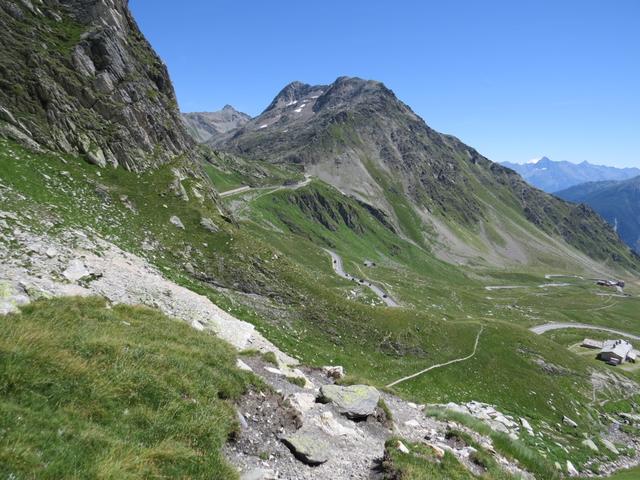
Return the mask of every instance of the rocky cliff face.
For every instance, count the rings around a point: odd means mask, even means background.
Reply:
[[[550,246],[550,237],[559,237],[593,258],[615,262],[632,256],[601,218],[592,211],[578,208],[529,186],[515,172],[492,162],[456,138],[433,130],[391,91],[380,82],[342,77],[330,85],[313,86],[295,82],[284,88],[262,114],[241,127],[210,142],[215,147],[255,159],[302,164],[307,172],[317,176],[341,190],[388,213],[400,230],[417,242],[423,242],[427,231],[436,232],[425,241],[430,244],[434,239],[446,245],[460,245],[457,251],[468,257],[470,242],[458,233],[461,227],[486,245],[476,257],[502,250],[503,256],[520,261],[536,256],[528,254],[532,244],[540,245],[532,228],[524,234],[519,221],[524,218],[547,235],[548,246],[540,247],[541,253]],[[486,232],[497,231],[498,236]]]
[[[183,113],[182,118],[187,130],[195,141],[202,143],[213,140],[222,134],[226,133],[245,124],[251,120],[251,116],[237,110],[233,107],[229,105],[225,105],[223,109],[215,112],[199,112]]]
[[[16,139],[34,148],[42,148],[83,155],[90,161],[100,166],[117,165],[136,171],[159,165],[191,149],[194,144],[182,125],[174,91],[165,66],[142,35],[128,9],[128,0],[0,0],[0,134]]]

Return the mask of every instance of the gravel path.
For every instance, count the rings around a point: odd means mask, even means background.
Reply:
[[[399,307],[400,305],[386,293],[386,292],[376,285],[368,281],[359,279],[345,272],[344,269],[342,259],[338,254],[330,250],[326,249],[324,250],[332,257],[332,267],[337,275],[348,280],[353,280],[367,287],[383,301],[388,307]]]
[[[241,193],[252,189],[252,187],[248,186],[242,186],[237,188],[229,190],[219,193],[219,196],[222,198],[239,193]]]
[[[294,190],[305,186],[309,184],[312,177],[306,176],[304,180],[290,185],[274,185],[258,187],[245,186],[241,186],[236,188],[219,193],[219,196],[223,198],[229,196],[245,192],[251,190],[265,190],[272,189],[275,191],[282,189],[290,189]]]
[[[636,340],[640,340],[640,336],[635,335],[625,332],[609,328],[579,323],[558,323],[554,322],[537,326],[530,328],[530,331],[537,334],[542,334],[548,331],[560,329],[574,328],[579,329],[584,329],[604,331],[627,337]]]
[[[456,359],[440,364],[434,365],[411,375],[401,378],[391,383],[386,386],[388,388],[410,379],[414,378],[427,372],[431,370],[467,360],[475,356],[480,337],[483,331],[484,326],[481,326],[476,338],[473,350],[471,354],[461,358]]]

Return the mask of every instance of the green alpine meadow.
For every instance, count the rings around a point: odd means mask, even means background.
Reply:
[[[238,6],[198,2],[185,6],[139,0],[0,0],[0,477],[8,479],[411,480],[552,480],[568,478],[640,479],[640,257],[637,252],[638,179],[635,170],[541,159],[524,165],[504,161],[426,124],[418,98],[432,98],[389,73],[383,82],[366,78],[374,72],[394,71],[393,54],[375,51],[384,40],[372,26],[399,18],[442,30],[419,2],[374,2],[362,11],[331,1],[323,11],[297,4],[265,5],[247,1]],[[240,110],[226,103],[217,111],[194,99],[200,81],[223,99],[222,77],[237,78]],[[452,27],[451,34],[429,59],[416,56],[416,76],[440,62],[449,66],[456,33],[470,41],[469,32]],[[469,52],[469,75],[443,71],[442,89],[462,95],[475,59]],[[292,25],[290,43],[267,53],[281,33],[282,25]],[[193,68],[218,68],[219,80],[190,73]],[[512,91],[492,92],[495,111],[512,111],[497,98]],[[446,125],[451,116],[434,107],[434,124]],[[250,66],[256,73],[249,83],[239,77]],[[344,21],[355,33],[336,38]],[[345,48],[333,56],[328,53],[337,40]],[[505,131],[497,143],[517,144]],[[583,20],[593,6],[575,7]],[[460,128],[476,125],[470,112]],[[449,8],[435,2],[431,7],[443,14]],[[419,35],[394,27],[397,36]],[[479,8],[463,1],[467,13]],[[493,80],[477,80],[488,90]],[[169,17],[176,31],[163,27]],[[308,75],[314,83],[293,80]],[[207,21],[206,33],[194,28]]]

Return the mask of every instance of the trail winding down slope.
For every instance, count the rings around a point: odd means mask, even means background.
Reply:
[[[441,364],[437,364],[405,377],[403,377],[385,386],[388,388],[392,387],[398,384],[416,377],[434,369],[465,361],[475,356],[480,337],[483,331],[484,327],[482,325],[476,337],[472,353],[464,357],[455,359]]]

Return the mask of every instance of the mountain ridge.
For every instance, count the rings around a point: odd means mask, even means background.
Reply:
[[[521,262],[527,255],[528,244],[537,240],[523,238],[514,215],[523,216],[535,227],[552,236],[558,236],[573,246],[601,260],[615,261],[628,255],[604,221],[588,208],[574,206],[530,187],[512,170],[491,161],[453,136],[439,133],[432,129],[381,82],[340,76],[333,84],[313,86],[299,82],[290,83],[282,89],[261,115],[209,143],[215,148],[255,160],[303,166],[307,172],[386,213],[401,233],[422,245],[438,243],[445,249],[455,248],[454,257],[501,256]],[[482,230],[496,226],[508,235],[503,241],[510,245],[497,255],[501,247],[486,237]],[[463,242],[455,231],[461,227],[478,237],[482,245],[469,254],[469,242]],[[580,233],[585,227],[587,223],[600,240],[594,240]],[[604,245],[615,245],[616,254]]]
[[[581,203],[588,205],[596,211],[612,225],[620,237],[636,252],[640,252],[640,220],[637,215],[640,210],[640,176],[621,181],[612,181],[590,182],[574,186],[556,193],[557,196],[569,201]]]
[[[566,161],[555,161],[543,156],[535,162],[531,161],[524,163],[501,162],[501,164],[517,172],[530,184],[550,194],[579,184],[593,181],[622,180],[640,175],[640,169],[632,167],[619,168],[603,165],[592,164],[585,160],[579,163],[574,163]]]
[[[183,122],[187,130],[194,140],[200,143],[204,143],[218,136],[238,127],[243,125],[251,120],[251,116],[237,110],[232,106],[227,103],[221,110],[210,112],[184,112],[181,114]]]

